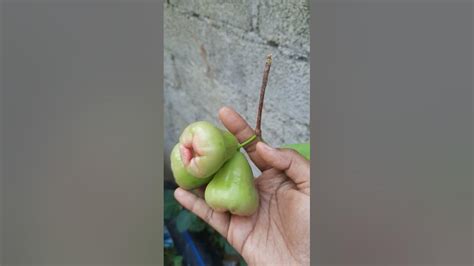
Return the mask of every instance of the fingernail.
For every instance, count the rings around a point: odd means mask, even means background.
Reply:
[[[227,112],[233,110],[231,108],[227,106],[224,106],[220,108],[219,112]]]
[[[184,191],[180,188],[177,188],[174,193],[175,197],[180,197],[184,195]]]

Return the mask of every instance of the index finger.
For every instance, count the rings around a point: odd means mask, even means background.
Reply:
[[[227,129],[238,139],[239,143],[244,142],[255,134],[255,132],[241,116],[235,111],[229,107],[224,107],[219,110],[219,117],[222,122]],[[256,151],[256,143],[261,140],[258,138],[251,143],[244,147],[248,155],[258,168],[262,171],[269,169],[270,167],[261,157]]]
[[[211,226],[223,236],[226,237],[228,234],[230,219],[229,213],[219,212],[215,212],[206,204],[205,200],[197,196],[192,193],[181,188],[177,188],[174,193],[176,200],[184,207],[202,219]]]

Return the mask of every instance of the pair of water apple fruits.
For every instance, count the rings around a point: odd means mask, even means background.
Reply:
[[[253,137],[241,145],[231,133],[221,129],[206,121],[199,121],[190,124],[185,128],[171,153],[171,167],[177,185],[186,190],[191,190],[206,185],[204,196],[206,203],[214,210],[218,212],[228,211],[233,214],[241,216],[250,216],[259,208],[259,196],[254,184],[254,177],[250,166],[244,154],[239,151],[247,142],[253,142]],[[310,148],[309,143],[301,143],[282,146],[286,148],[292,148],[309,160]]]

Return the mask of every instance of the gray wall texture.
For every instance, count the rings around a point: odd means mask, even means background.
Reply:
[[[272,145],[308,141],[310,134],[309,124],[310,114],[310,71],[309,54],[310,50],[309,29],[309,0],[260,0],[256,1],[246,0],[231,1],[223,0],[190,1],[170,0],[165,3],[164,14],[164,76],[165,116],[165,158],[169,160],[168,156],[173,146],[177,142],[181,132],[187,124],[199,120],[205,120],[220,124],[217,115],[219,108],[225,105],[232,107],[247,119],[251,126],[255,126],[259,92],[266,55],[272,52],[273,62],[266,93],[262,124],[263,138]],[[164,165],[170,165],[167,160]]]

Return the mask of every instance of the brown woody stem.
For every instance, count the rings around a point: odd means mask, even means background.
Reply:
[[[262,82],[260,90],[260,96],[258,108],[257,119],[255,133],[258,138],[261,138],[262,133],[261,130],[261,125],[262,113],[264,101],[265,90],[267,85],[268,79],[269,74],[272,62],[272,54],[268,54],[270,55],[267,55],[266,62],[263,74]]]

